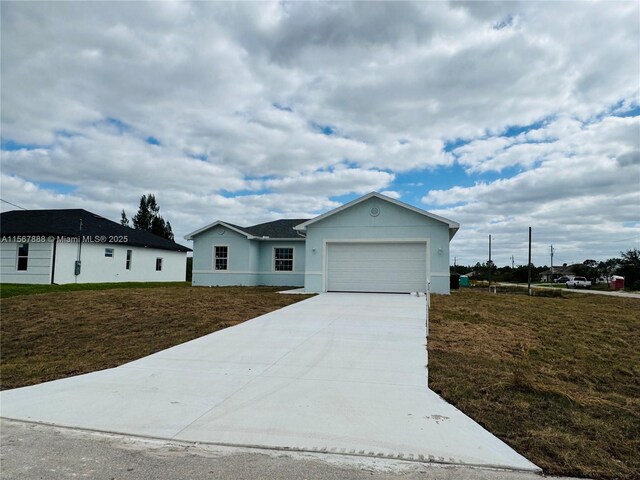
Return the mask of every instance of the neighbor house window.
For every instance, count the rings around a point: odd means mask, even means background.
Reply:
[[[275,271],[293,271],[293,248],[288,247],[286,248],[274,248]]]
[[[214,246],[214,252],[215,270],[228,270],[228,246]]]
[[[114,254],[114,249],[112,248],[105,248],[105,251],[104,256],[108,258],[113,258]]]
[[[17,269],[17,270],[22,271],[26,271],[27,269],[28,261],[29,243],[23,243],[18,245]]]
[[[126,255],[126,264],[125,266],[126,270],[130,270],[131,269],[132,259],[132,250],[127,250]]]
[[[156,271],[162,271],[162,258],[156,258]]]

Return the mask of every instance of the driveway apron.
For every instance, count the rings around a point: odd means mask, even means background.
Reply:
[[[111,369],[0,393],[0,413],[2,417],[79,428],[185,441],[372,456],[388,458],[538,471],[536,466],[427,388],[426,319],[426,298],[408,295],[327,293],[312,298],[246,322]]]

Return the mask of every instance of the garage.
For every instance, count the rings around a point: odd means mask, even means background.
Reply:
[[[420,291],[425,292],[427,283],[427,242],[350,242],[348,243],[327,243],[327,291],[341,292],[378,292],[401,293]]]

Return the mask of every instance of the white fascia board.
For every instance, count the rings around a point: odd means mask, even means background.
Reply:
[[[257,238],[241,230],[222,221],[218,220],[208,225],[188,234],[183,237],[187,240],[193,240],[193,237],[209,229],[219,225],[223,226],[244,236],[249,239]]]
[[[448,224],[450,231],[450,239],[453,237],[459,228],[459,224],[453,221],[426,211],[392,198],[386,196],[377,192],[372,192],[341,206],[305,222],[294,227],[294,229],[301,231],[305,231],[306,227],[323,219],[335,214],[369,199],[375,197],[388,202],[407,209],[419,214],[438,221]]]

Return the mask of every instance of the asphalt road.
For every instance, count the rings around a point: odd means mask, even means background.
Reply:
[[[392,479],[413,480],[540,480],[540,476],[534,473],[506,471],[457,466],[431,465],[420,463],[330,454],[313,454],[206,445],[174,441],[163,441],[122,435],[106,434],[2,419],[0,425],[0,479],[27,480],[85,478],[98,480],[171,479],[209,480],[216,479],[252,480],[267,479],[342,480],[388,480]]]
[[[625,298],[636,298],[640,299],[640,293],[633,293],[621,291],[607,291],[588,289],[575,289],[561,288],[536,284],[532,284],[532,288],[539,289],[543,289],[560,290],[565,292],[591,294]],[[526,284],[498,283],[498,286],[515,286],[525,288],[529,286]]]

